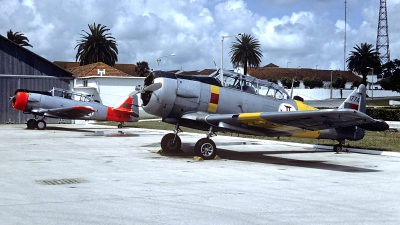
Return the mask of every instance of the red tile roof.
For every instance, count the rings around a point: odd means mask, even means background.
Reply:
[[[73,77],[77,77],[98,76],[129,76],[128,74],[121,71],[104,63],[100,62],[96,63],[95,63],[82,66],[78,66],[70,69],[69,70],[73,75]]]
[[[129,76],[137,76],[136,72],[135,71],[136,65],[132,64],[116,64],[115,63],[114,68],[125,73]],[[79,62],[71,62],[59,61],[55,61],[54,64],[56,64],[58,66],[67,70],[81,66]]]
[[[281,79],[282,77],[286,77],[291,78],[298,77],[299,80],[303,80],[306,77],[312,77],[316,76],[321,78],[324,81],[331,81],[331,70],[318,70],[307,68],[298,68],[300,69],[292,68],[266,67],[259,67],[257,68],[248,68],[248,74],[254,77],[262,79]],[[347,82],[353,82],[356,80],[362,81],[360,77],[349,71],[344,71],[334,70],[332,73],[332,79],[335,80],[339,76],[346,78]]]

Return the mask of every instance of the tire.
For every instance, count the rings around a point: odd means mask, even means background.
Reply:
[[[205,160],[214,159],[216,155],[217,151],[216,145],[215,144],[211,139],[207,138],[202,138],[196,143],[195,148],[195,155],[201,157]]]
[[[118,128],[122,128],[122,124],[118,124]]]
[[[164,152],[172,152],[177,151],[181,149],[181,140],[179,136],[174,134],[175,133],[171,133],[164,135],[164,136],[161,141],[161,147]]]
[[[27,122],[27,129],[35,129],[36,125],[36,120],[34,119],[29,119]]]
[[[39,130],[44,130],[46,127],[46,122],[43,120],[38,120],[36,123],[36,128]]]
[[[334,151],[334,152],[338,153],[342,151],[342,146],[338,145],[334,145],[333,149]]]

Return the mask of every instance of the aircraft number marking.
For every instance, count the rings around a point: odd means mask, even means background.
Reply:
[[[355,102],[357,102],[358,103],[360,99],[359,97],[355,96],[350,96],[350,101]]]

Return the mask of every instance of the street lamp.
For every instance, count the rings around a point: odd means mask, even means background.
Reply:
[[[224,86],[223,81],[223,44],[224,38],[233,37],[239,36],[244,34],[245,33],[240,33],[236,35],[231,35],[221,36],[221,62],[220,77],[221,85]]]
[[[157,59],[158,67],[159,65],[160,61],[161,63],[161,58],[166,57],[173,56],[177,55],[173,53],[173,54],[162,56],[158,58]]]
[[[330,99],[332,99],[332,90],[333,86],[332,81],[332,76],[333,70],[331,70],[331,76],[330,89]]]
[[[368,69],[372,70],[371,81],[372,79],[371,84],[371,89],[372,89],[371,93],[372,97],[371,97],[373,100],[373,91],[374,89],[373,84],[374,84],[373,80],[374,72],[374,68],[370,67],[365,67]]]
[[[288,69],[288,64],[293,62],[288,61],[287,63],[287,67]]]

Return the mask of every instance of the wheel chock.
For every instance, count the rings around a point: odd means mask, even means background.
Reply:
[[[163,153],[163,150],[161,149],[159,150],[149,150],[149,152],[161,154]]]
[[[215,160],[220,160],[221,159],[217,154],[214,159]]]
[[[196,156],[193,158],[193,160],[198,161],[204,161],[204,159],[202,157]]]

